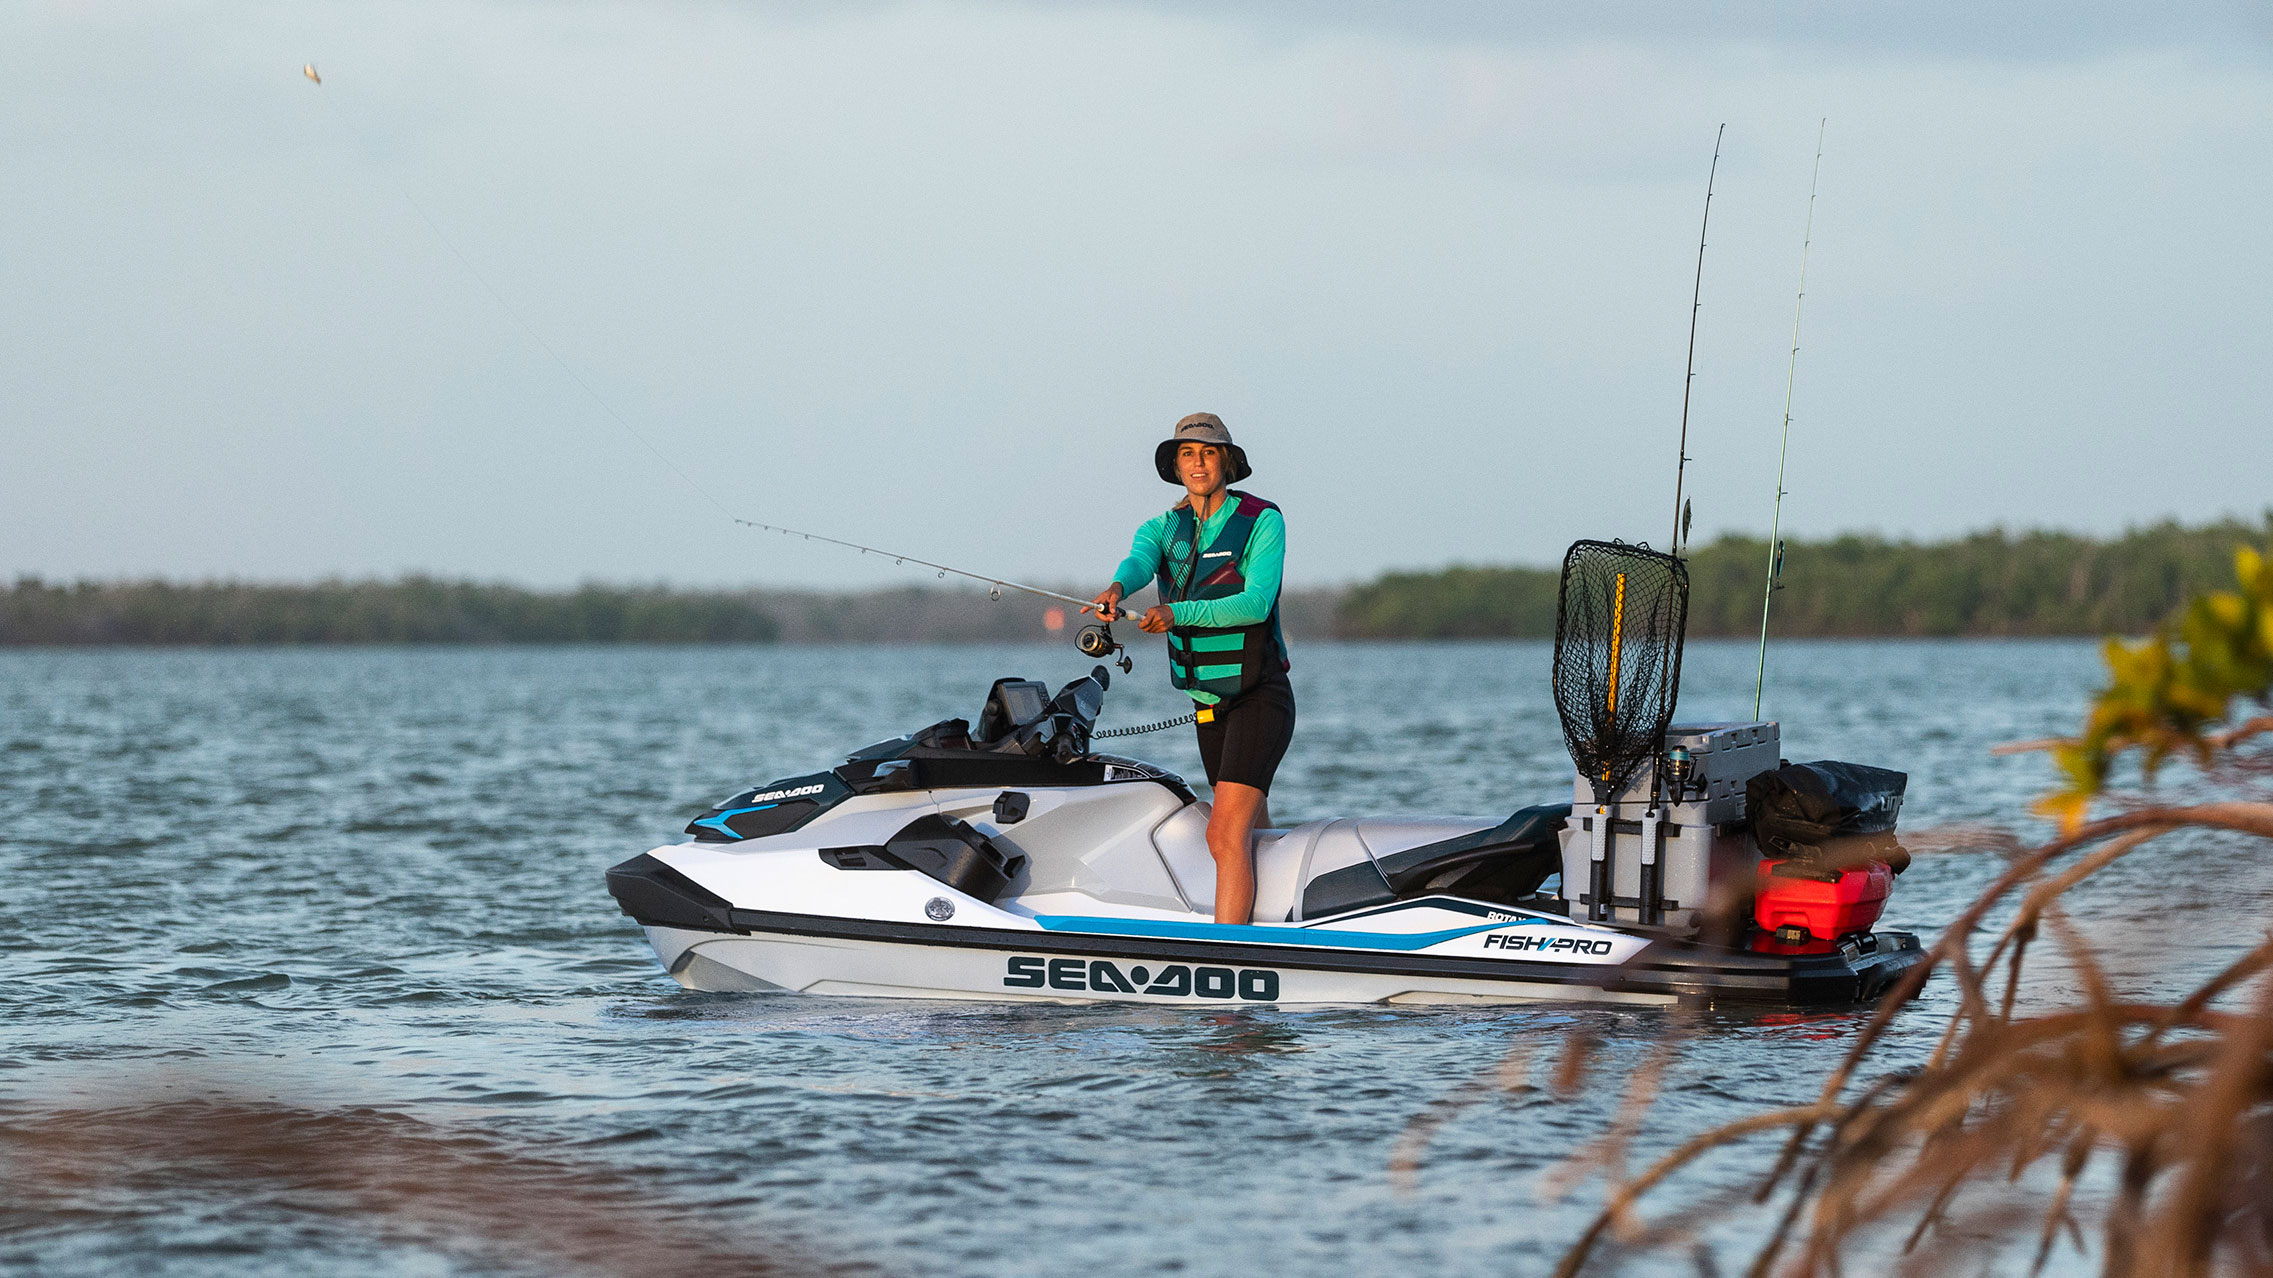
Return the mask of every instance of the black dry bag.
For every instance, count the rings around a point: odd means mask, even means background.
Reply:
[[[1764,854],[1835,871],[1873,860],[1886,861],[1898,874],[1910,861],[1894,834],[1908,774],[1878,767],[1833,761],[1786,765],[1751,777],[1746,784],[1748,822]]]

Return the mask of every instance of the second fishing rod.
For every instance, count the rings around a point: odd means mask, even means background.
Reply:
[[[1788,491],[1785,487],[1807,273],[1828,117],[1819,120],[1818,138],[1812,165],[1785,388],[1760,620],[1753,714],[1757,720],[1764,702],[1765,660],[1774,594],[1782,588],[1781,577],[1785,560],[1785,546],[1781,536],[1781,505]],[[1678,558],[1686,553],[1692,514],[1684,489],[1691,396],[1695,375],[1695,349],[1701,305],[1702,276],[1715,180],[1726,127],[1724,123],[1717,132],[1701,224],[1689,335],[1677,461],[1672,552]]]

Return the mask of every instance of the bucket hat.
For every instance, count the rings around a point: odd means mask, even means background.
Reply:
[[[1188,415],[1177,423],[1170,438],[1157,446],[1155,456],[1156,468],[1163,481],[1181,484],[1175,465],[1176,450],[1180,444],[1188,442],[1212,444],[1221,448],[1230,460],[1230,471],[1227,483],[1239,482],[1249,477],[1252,471],[1244,451],[1236,444],[1220,418],[1212,413],[1201,412]]]

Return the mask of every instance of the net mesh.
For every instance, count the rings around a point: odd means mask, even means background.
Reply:
[[[1582,540],[1571,545],[1562,567],[1554,658],[1554,693],[1567,747],[1576,766],[1591,782],[1598,803],[1606,803],[1624,788],[1662,745],[1677,699],[1688,595],[1687,567],[1676,557],[1625,543]]]

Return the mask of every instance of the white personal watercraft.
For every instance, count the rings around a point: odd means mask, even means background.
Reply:
[[[1782,765],[1776,723],[1671,725],[1671,696],[1646,730],[1649,756],[1630,778],[1582,759],[1573,797],[1495,817],[1336,817],[1255,835],[1256,902],[1249,924],[1215,924],[1207,806],[1172,772],[1091,748],[1109,677],[1101,665],[1055,694],[1033,680],[996,680],[975,726],[957,718],[857,751],[837,767],[745,789],[689,824],[692,841],[657,848],[608,870],[610,892],[646,933],[665,969],[688,989],[1001,1000],[1310,1004],[1568,1000],[1837,1006],[1873,1000],[1924,956],[1910,933],[1870,931],[1890,880],[1884,861],[1812,869],[1804,842],[1747,820],[1747,796],[1806,790],[1824,767],[1893,779],[1892,789],[1856,802],[1832,789],[1799,804],[1822,832],[1862,832],[1889,856],[1902,775],[1846,765]],[[1576,702],[1600,690],[1566,674],[1558,642],[1557,699]],[[1678,623],[1670,666],[1642,675],[1678,681]],[[1621,676],[1618,635],[1607,652],[1613,685]]]

